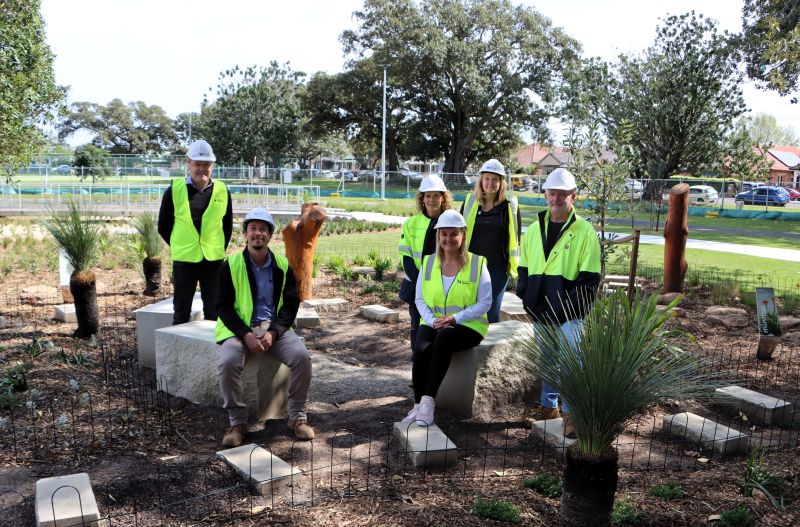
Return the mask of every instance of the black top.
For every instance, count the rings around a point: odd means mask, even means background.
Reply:
[[[201,192],[192,184],[187,184],[189,207],[193,223],[199,235],[201,231],[202,217],[210,202],[212,194],[213,184]],[[171,190],[173,186],[169,185],[162,198],[158,219],[158,233],[169,246],[171,235],[174,225],[174,217],[175,213]],[[228,204],[222,225],[226,249],[231,238],[233,218],[231,193],[228,189]]]
[[[561,235],[562,230],[564,226],[565,222],[555,222],[551,220],[548,222],[547,235],[544,250],[545,259],[549,258],[549,254],[557,242]]]
[[[508,233],[507,220],[502,213],[508,209],[507,200],[485,212],[478,207],[469,248],[469,252],[485,257],[487,267],[505,267],[507,260]]]

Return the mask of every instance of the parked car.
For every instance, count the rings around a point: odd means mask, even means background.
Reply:
[[[710,186],[706,185],[693,185],[689,187],[689,197],[688,199],[690,204],[704,204],[713,203],[717,201],[719,197],[717,190]]]
[[[399,170],[400,174],[404,177],[410,178],[412,180],[419,180],[423,179],[423,175],[422,177],[418,172],[410,170],[411,169],[405,168],[400,168]]]
[[[761,186],[765,186],[765,184],[761,182],[750,182],[744,181],[746,182],[742,182],[742,185],[741,192],[747,192]]]
[[[632,193],[637,196],[640,196],[643,190],[643,184],[641,180],[629,178],[626,179],[624,184],[625,188],[628,193]]]
[[[68,175],[73,173],[73,168],[69,165],[63,164],[65,165],[60,165],[56,167],[53,171],[58,174]]]
[[[737,204],[762,205],[785,206],[790,200],[789,194],[783,187],[769,186],[759,186],[747,192],[741,192],[734,197]]]
[[[350,181],[357,182],[358,180],[358,175],[351,171],[347,170],[346,171],[342,171],[341,174],[342,178],[346,181]]]
[[[788,193],[791,201],[800,201],[800,192],[796,189],[789,187],[785,187],[785,189]]]

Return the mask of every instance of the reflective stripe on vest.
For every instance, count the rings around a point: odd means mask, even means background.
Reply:
[[[509,257],[508,267],[507,271],[511,278],[516,279],[518,275],[517,271],[519,258],[519,244],[517,238],[517,230],[516,226],[518,205],[518,201],[515,195],[508,195],[508,215],[509,219],[508,226],[509,231],[508,236],[509,240],[507,250]],[[467,226],[467,237],[466,242],[468,248],[470,243],[473,232],[479,206],[473,192],[467,196],[464,208],[465,213],[464,216]]]
[[[524,261],[523,266],[527,268],[529,277],[536,275],[563,276],[566,280],[575,280],[580,272],[600,273],[601,269],[599,243],[597,233],[591,223],[577,215],[573,209],[562,230],[561,236],[553,247],[545,261],[543,248],[546,239],[542,237],[542,227],[544,227],[546,237],[550,215],[549,210],[527,229],[523,242]]]
[[[228,264],[235,293],[234,310],[243,322],[249,326],[251,322],[254,307],[253,298],[243,253],[241,252],[228,257]],[[283,295],[289,261],[284,257],[272,254],[273,264],[282,270],[284,274],[281,286],[278,304],[275,315],[280,311],[283,303]],[[235,335],[224,323],[221,318],[217,318],[215,330],[215,341],[220,342]]]
[[[458,313],[477,302],[480,276],[484,261],[483,257],[468,253],[468,263],[460,269],[446,295],[444,291],[440,261],[436,255],[428,255],[423,258],[424,271],[422,275],[422,292],[425,302],[437,318]],[[480,319],[461,323],[485,336],[488,330],[488,319],[485,312]],[[420,324],[427,324],[422,319]]]
[[[413,259],[417,269],[421,268],[424,244],[425,238],[431,219],[423,214],[419,213],[406,220],[403,225],[403,234],[398,246],[398,251],[401,257],[407,256]]]
[[[201,230],[199,234],[193,223],[190,210],[187,185],[185,179],[177,178],[172,181],[172,195],[174,211],[174,223],[172,232],[170,236],[170,246],[173,261],[197,263],[204,259],[211,261],[224,259],[225,253],[225,241],[222,223],[228,207],[228,193],[225,184],[220,181],[214,181],[208,206],[204,212],[201,221]]]

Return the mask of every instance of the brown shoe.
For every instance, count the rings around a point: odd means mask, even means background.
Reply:
[[[299,439],[307,440],[314,439],[315,435],[313,428],[309,426],[307,421],[305,418],[295,419],[289,419],[287,423],[288,428],[294,432],[295,436]]]
[[[248,430],[247,425],[242,424],[240,425],[234,425],[228,428],[225,433],[222,440],[222,446],[228,448],[232,448],[240,446]]]
[[[565,413],[562,415],[563,419],[563,433],[566,438],[575,439],[576,437],[576,432],[574,426],[572,422],[571,413]]]
[[[544,420],[556,419],[560,417],[560,413],[558,407],[554,408],[542,408],[542,414],[541,419]]]

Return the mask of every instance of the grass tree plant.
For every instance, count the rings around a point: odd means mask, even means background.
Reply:
[[[92,214],[70,199],[66,211],[51,210],[49,217],[43,222],[46,229],[53,237],[57,246],[63,250],[73,269],[70,281],[70,291],[73,297],[78,327],[73,335],[80,338],[87,338],[97,333],[99,326],[99,314],[96,289],[96,277],[91,268],[96,262],[99,255],[100,241],[102,234],[101,223],[91,220]]]
[[[145,213],[133,219],[133,225],[136,230],[134,242],[136,252],[142,260],[142,267],[145,280],[145,289],[143,294],[149,296],[156,296],[159,292],[161,287],[162,267],[162,261],[160,257],[163,247],[157,227],[157,220],[154,214]]]
[[[657,309],[655,295],[645,298],[637,296],[630,302],[623,290],[595,301],[586,317],[576,354],[558,325],[537,325],[535,331],[517,342],[526,366],[538,372],[543,382],[560,387],[561,397],[570,403],[572,420],[577,434],[576,442],[567,450],[560,517],[561,527],[609,525],[617,486],[618,458],[614,443],[629,421],[651,405],[664,401],[713,397],[717,374],[710,366],[677,345],[679,332],[665,328],[677,300],[662,310]]]

